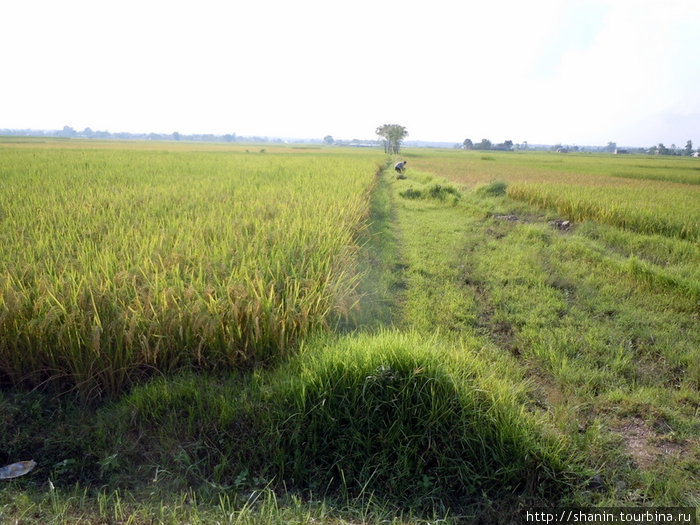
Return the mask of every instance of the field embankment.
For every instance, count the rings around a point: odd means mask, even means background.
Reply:
[[[551,170],[534,171],[533,165],[510,166],[519,160],[503,153],[486,159],[469,154],[461,165],[455,153],[447,153],[432,166],[439,175],[441,166],[449,166],[442,175],[466,186],[458,205],[404,198],[399,202],[397,214],[403,225],[407,257],[405,273],[409,293],[405,305],[412,322],[424,327],[441,326],[462,337],[486,337],[497,353],[511,356],[514,369],[534,383],[533,399],[599,468],[607,486],[602,490],[579,493],[585,499],[620,505],[624,502],[647,504],[697,505],[700,489],[695,478],[699,457],[697,414],[699,386],[700,254],[697,243],[673,230],[639,231],[621,220],[612,225],[592,216],[578,217],[561,213],[544,201],[519,200],[510,190],[513,185],[556,194],[565,191],[592,205],[619,190],[628,196],[635,195],[633,187],[620,189],[618,179],[603,179],[596,193],[588,190],[589,176],[585,173],[558,181]],[[657,201],[669,208],[665,216],[680,224],[697,215],[699,200],[696,187],[670,183],[671,192]],[[430,173],[420,172],[404,181],[394,181],[397,196],[428,180]],[[643,206],[637,201],[642,217],[655,217],[655,205]],[[413,165],[428,166],[428,160],[416,154]],[[553,154],[536,157],[554,162],[559,158]]]

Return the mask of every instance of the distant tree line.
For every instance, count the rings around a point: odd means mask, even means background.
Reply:
[[[693,156],[695,153],[700,154],[700,148],[696,151],[693,150],[693,145],[691,140],[688,140],[684,148],[680,148],[673,144],[669,147],[667,147],[662,143],[651,147],[648,151],[649,154],[658,155],[666,155],[689,156]]]
[[[106,139],[137,140],[178,141],[215,142],[231,142],[242,141],[261,142],[268,141],[267,137],[239,137],[234,133],[218,135],[212,134],[182,134],[176,131],[168,134],[162,133],[143,133],[121,132],[95,131],[88,127],[80,131],[65,125],[62,130],[0,129],[0,135],[52,137],[67,138]]]
[[[560,153],[577,152],[604,152],[621,154],[626,153],[661,155],[694,156],[700,156],[700,148],[694,151],[692,141],[688,140],[684,148],[680,148],[673,144],[669,147],[665,147],[663,143],[647,148],[619,148],[615,142],[610,141],[604,146],[591,146],[563,145],[560,143],[553,145],[529,145],[527,141],[515,145],[511,140],[507,140],[502,143],[493,144],[489,139],[484,138],[479,143],[474,143],[471,139],[467,138],[460,144],[454,147],[466,150],[485,150],[502,151],[525,150],[555,151]]]
[[[474,144],[472,140],[467,138],[462,142],[462,148],[466,150],[487,150],[510,151],[514,150],[514,145],[511,140],[507,140],[502,143],[494,144],[489,140],[485,138],[481,140],[481,142]]]
[[[365,140],[353,139],[349,140],[335,139],[329,134],[322,139],[287,139],[265,136],[240,136],[234,133],[220,135],[214,134],[183,134],[176,131],[172,133],[142,133],[95,131],[88,127],[81,131],[75,129],[69,126],[65,126],[60,130],[12,129],[0,129],[0,135],[11,136],[94,139],[135,140],[170,141],[259,143],[284,143],[321,144],[356,147],[378,147],[382,143],[377,140]]]
[[[144,133],[95,131],[88,127],[80,131],[65,125],[61,130],[13,129],[0,129],[0,135],[17,136],[99,139],[167,141],[214,142],[253,142],[286,143],[284,139],[265,136],[239,136],[235,133],[219,134],[182,134],[176,131],[172,133]],[[666,147],[662,142],[649,148],[640,147],[620,149],[615,142],[608,142],[606,146],[549,145],[529,145],[527,141],[515,144],[510,140],[494,144],[486,137],[476,144],[469,137],[461,143],[453,143],[455,148],[474,150],[508,151],[519,150],[546,150],[564,153],[571,152],[598,152],[685,156],[700,156],[700,148],[694,149],[692,140],[688,140],[683,148],[673,145]],[[369,147],[383,146],[386,153],[398,154],[408,133],[405,127],[395,124],[385,124],[376,128],[375,132],[381,140],[340,140],[328,135],[321,139],[293,139],[292,142],[301,143],[317,143],[340,146]],[[420,147],[424,143],[416,143],[416,144]]]

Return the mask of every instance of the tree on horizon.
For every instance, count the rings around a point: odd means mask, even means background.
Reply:
[[[385,153],[389,153],[398,154],[400,150],[401,144],[406,136],[408,136],[408,132],[405,127],[397,124],[385,124],[376,128],[375,133],[383,139]]]

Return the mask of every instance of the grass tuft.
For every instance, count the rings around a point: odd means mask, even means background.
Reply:
[[[279,429],[287,444],[284,477],[297,486],[317,492],[338,491],[355,496],[370,492],[388,500],[405,502],[418,507],[450,507],[473,503],[485,495],[495,498],[516,494],[553,496],[564,489],[571,478],[564,447],[560,441],[545,434],[525,412],[515,393],[518,389],[497,378],[467,348],[453,354],[425,336],[387,332],[377,336],[365,335],[337,340],[326,347],[305,353],[301,358],[293,380],[286,382],[282,398],[287,399],[289,414]]]
[[[453,185],[439,184],[435,183],[418,189],[411,186],[411,187],[399,192],[400,196],[407,199],[434,199],[444,201],[447,197],[449,195],[453,196],[454,200],[458,200],[461,196],[460,192]]]
[[[496,197],[505,196],[507,188],[507,183],[500,181],[495,181],[488,184],[479,187],[475,190],[477,194],[482,197]]]

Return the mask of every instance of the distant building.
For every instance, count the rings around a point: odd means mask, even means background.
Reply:
[[[617,148],[614,150],[614,154],[627,154],[630,152],[626,149]]]

